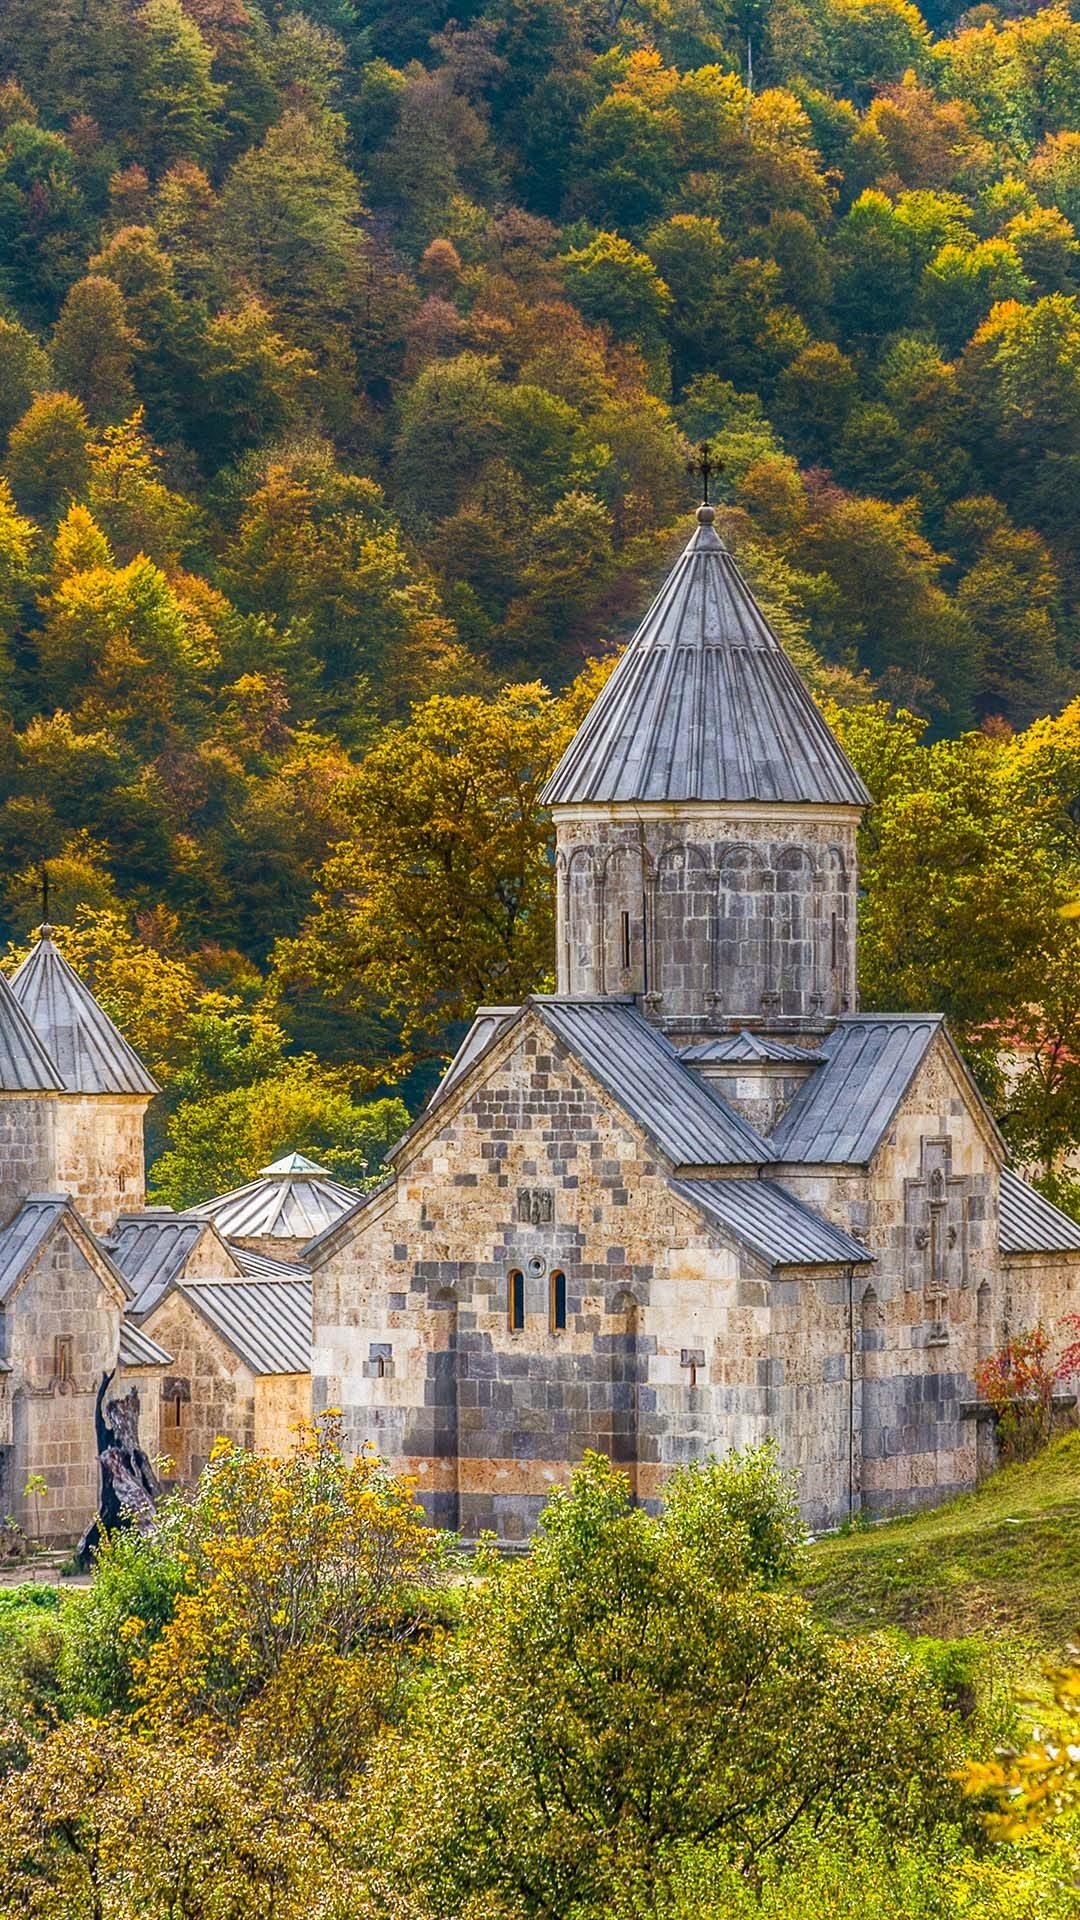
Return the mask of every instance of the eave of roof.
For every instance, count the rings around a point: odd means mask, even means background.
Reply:
[[[528,1003],[571,1053],[635,1121],[673,1166],[761,1166],[776,1158],[770,1147],[718,1091],[685,1066],[672,1044],[628,1002],[604,1000],[588,1001],[537,997]]]
[[[868,1164],[886,1134],[901,1101],[934,1041],[944,1032],[943,1016],[845,1015],[822,1044],[820,1068],[807,1076],[773,1133],[770,1143],[778,1159],[789,1164]]]
[[[343,1214],[351,1210],[359,1197],[358,1190],[336,1181],[306,1173],[271,1174],[266,1172],[255,1181],[189,1208],[185,1217],[212,1221],[225,1239],[265,1238],[307,1241],[317,1236]]]
[[[177,1291],[211,1326],[250,1371],[259,1375],[310,1373],[312,1333],[312,1288],[310,1276],[289,1282],[248,1280],[221,1282],[198,1280],[181,1283]]]
[[[146,1333],[125,1318],[121,1320],[119,1340],[119,1364],[126,1367],[161,1366],[172,1364],[172,1356]]]
[[[999,1248],[1004,1255],[1073,1254],[1080,1255],[1080,1224],[1055,1206],[1007,1167],[1002,1167],[1001,1174],[999,1213]]]
[[[53,1233],[63,1223],[91,1266],[96,1266],[115,1287],[121,1301],[127,1306],[133,1297],[130,1283],[113,1261],[107,1249],[77,1212],[69,1196],[65,1194],[28,1195],[15,1215],[0,1232],[0,1306],[12,1298],[26,1273]]]

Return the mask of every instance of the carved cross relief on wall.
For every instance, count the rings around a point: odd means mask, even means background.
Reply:
[[[924,1138],[921,1147],[921,1177],[905,1182],[905,1204],[907,1233],[906,1284],[909,1290],[921,1289],[931,1327],[928,1344],[946,1345],[949,1338],[949,1295],[968,1285],[968,1180],[951,1172],[951,1143],[948,1138]]]

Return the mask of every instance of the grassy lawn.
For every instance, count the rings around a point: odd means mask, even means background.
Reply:
[[[811,1549],[805,1587],[817,1610],[838,1628],[859,1630],[892,1625],[941,1638],[976,1636],[1010,1645],[1023,1663],[1058,1651],[1080,1632],[1080,1431],[1064,1435],[1034,1462],[1001,1470],[981,1488],[933,1511],[818,1542]]]

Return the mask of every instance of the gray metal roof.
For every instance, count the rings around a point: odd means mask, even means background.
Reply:
[[[829,1265],[873,1264],[873,1257],[860,1243],[770,1180],[736,1178],[728,1180],[674,1180],[671,1186],[710,1219],[721,1225],[774,1268]]]
[[[821,1056],[817,1051],[782,1042],[749,1030],[739,1030],[679,1049],[680,1057],[688,1063],[734,1062],[739,1063],[781,1063],[818,1064]]]
[[[172,1363],[172,1356],[147,1334],[125,1318],[121,1321],[119,1340],[119,1364],[126,1366],[159,1366]]]
[[[12,991],[59,1069],[66,1092],[152,1095],[161,1090],[127,1041],[62,955],[44,929],[35,947],[11,978]]]
[[[179,1292],[221,1336],[243,1362],[256,1374],[306,1373],[310,1371],[312,1334],[312,1286],[310,1276],[290,1281],[190,1281],[181,1285]]]
[[[130,1284],[116,1266],[107,1249],[80,1217],[66,1194],[40,1194],[27,1196],[14,1218],[0,1231],[0,1306],[11,1298],[23,1277],[61,1220],[65,1218],[68,1229],[91,1261],[99,1264],[115,1282],[122,1295],[131,1296]]]
[[[715,531],[713,509],[701,508],[695,532],[541,794],[545,806],[642,801],[812,803],[865,807],[871,798],[758,607],[735,562]]]
[[[227,1242],[228,1250],[244,1276],[252,1279],[279,1280],[303,1279],[309,1277],[309,1269],[302,1262],[280,1260],[255,1251],[238,1242]]]
[[[0,973],[0,1090],[8,1092],[58,1092],[64,1090],[64,1082],[59,1071],[25,1013],[6,976]]]
[[[775,1130],[771,1143],[777,1158],[794,1163],[867,1164],[882,1141],[900,1101],[929,1048],[944,1026],[942,1015],[897,1016],[857,1015],[844,1017],[822,1044],[820,1069],[808,1076]]]
[[[1080,1225],[1004,1166],[1000,1175],[999,1246],[1004,1254],[1080,1252]]]
[[[518,1006],[510,1007],[482,1007],[478,1009],[470,1027],[428,1102],[427,1112],[439,1103],[493,1040],[512,1023],[519,1011]]]
[[[42,1196],[25,1202],[16,1215],[0,1232],[0,1304],[8,1300],[60,1218],[68,1210],[69,1204],[65,1196]]]
[[[282,1162],[263,1170],[258,1180],[188,1209],[188,1218],[211,1219],[226,1239],[267,1238],[310,1240],[318,1236],[358,1202],[359,1191],[335,1180],[321,1171],[279,1172]]]
[[[132,1312],[142,1316],[149,1312],[183,1275],[187,1262],[203,1234],[215,1231],[208,1223],[163,1210],[160,1214],[150,1208],[144,1213],[120,1216],[105,1242],[110,1255],[135,1291]],[[220,1250],[222,1275],[227,1278],[231,1263],[223,1246]]]
[[[760,1165],[776,1158],[769,1146],[721,1096],[684,1065],[675,1049],[631,1004],[615,1000],[577,1001],[538,997],[530,1002],[544,1021],[675,1165]]]

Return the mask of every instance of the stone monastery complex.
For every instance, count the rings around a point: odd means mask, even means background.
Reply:
[[[552,1485],[591,1447],[614,1457],[649,1502],[674,1464],[772,1437],[799,1478],[810,1524],[922,1504],[972,1484],[993,1459],[992,1428],[974,1400],[973,1369],[1009,1332],[1080,1308],[1080,1230],[1009,1170],[1002,1140],[939,1016],[859,1014],[855,973],[856,831],[869,797],[772,633],[703,506],[693,536],[545,790],[556,826],[557,994],[482,1009],[426,1109],[394,1151],[390,1176],[361,1196],[292,1155],[246,1188],[183,1214],[145,1206],[142,1119],[155,1084],[48,935],[0,991],[0,1507],[57,1539],[77,1536],[98,1498],[94,1403],[104,1372],[140,1386],[144,1447],[169,1455],[180,1479],[197,1474],[219,1432],[250,1446],[283,1449],[298,1418],[338,1407],[353,1448],[372,1441],[393,1467],[411,1472],[436,1523],[523,1541]],[[48,1488],[32,1515],[21,1489],[38,1473]]]

